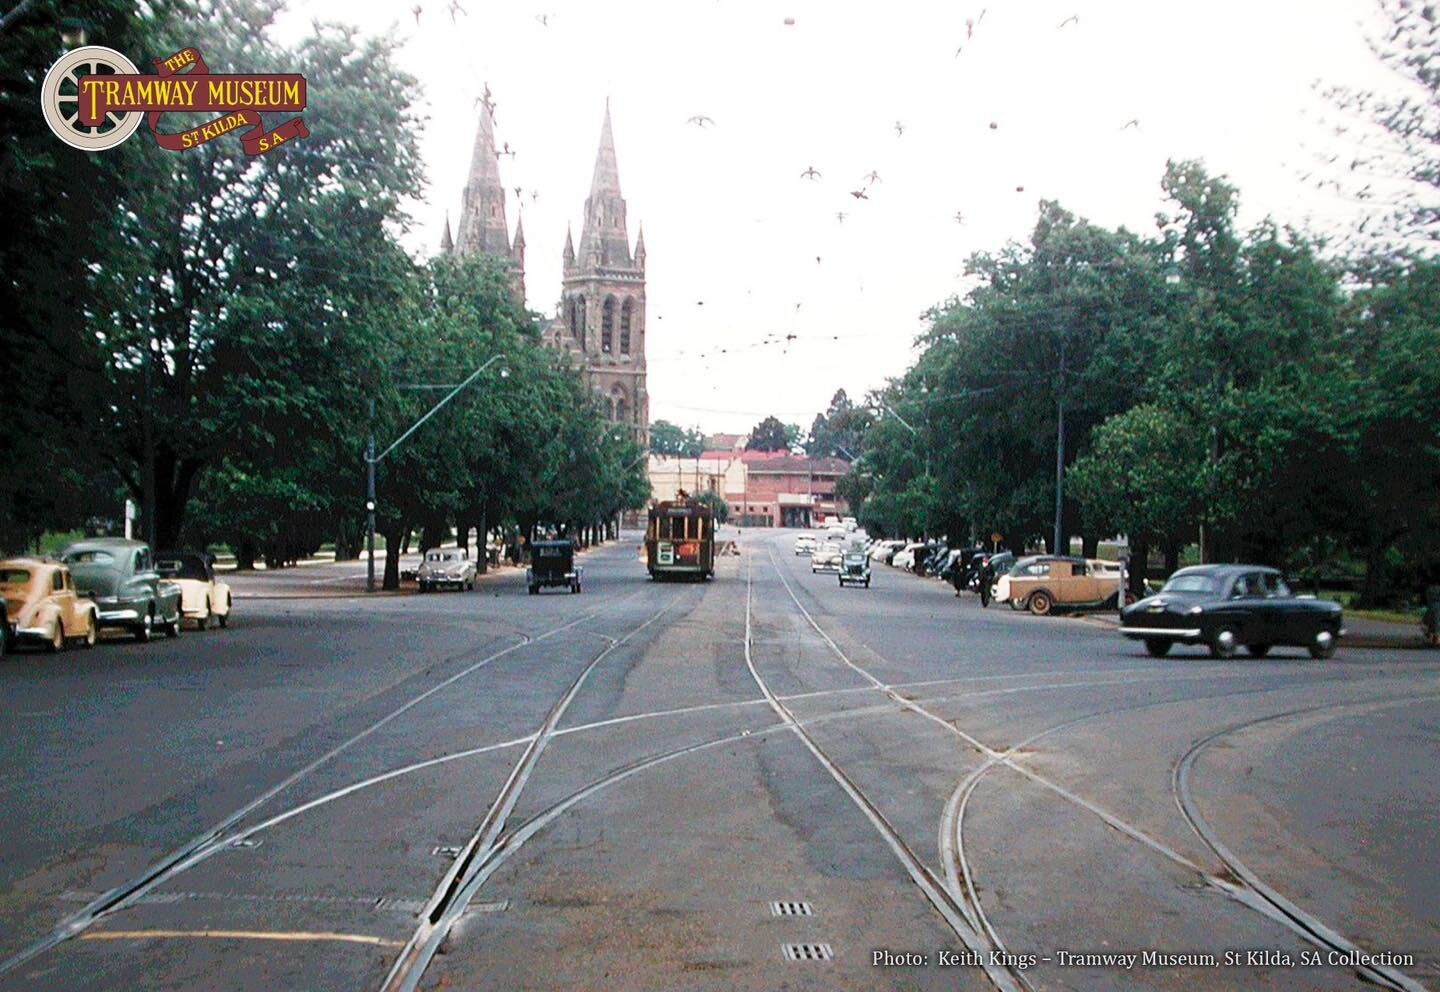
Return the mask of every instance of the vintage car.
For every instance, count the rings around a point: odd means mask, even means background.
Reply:
[[[70,570],[63,564],[49,560],[18,558],[0,561],[0,593],[4,598],[7,627],[13,627],[15,643],[27,641],[43,644],[52,652],[63,650],[70,639],[80,639],[86,647],[94,646],[98,638],[99,620],[96,605],[89,599],[78,594]]]
[[[580,593],[582,589],[582,566],[574,565],[574,544],[568,540],[535,541],[531,546],[531,562],[525,573],[529,594],[537,594],[542,588],[554,586],[569,586],[571,593]]]
[[[420,592],[427,592],[445,586],[453,586],[457,591],[473,589],[476,576],[476,565],[470,558],[466,549],[457,548],[435,549],[426,550],[416,575]]]
[[[1264,657],[1274,645],[1305,647],[1314,659],[1331,658],[1345,633],[1342,608],[1337,603],[1296,595],[1278,570],[1258,565],[1229,564],[1193,566],[1176,571],[1158,594],[1145,598],[1122,610],[1120,631],[1126,638],[1142,640],[1148,652],[1157,657],[1165,655],[1176,643],[1208,646],[1212,657],[1229,658],[1242,646],[1252,657]]]
[[[817,544],[815,537],[809,534],[801,534],[795,539],[794,546],[794,554],[797,556],[809,556],[815,551]]]
[[[868,556],[861,550],[848,551],[843,554],[838,575],[839,583],[842,587],[848,584],[859,584],[868,588],[870,584],[870,565]]]
[[[1017,611],[1027,609],[1035,615],[1046,615],[1057,607],[1094,607],[1114,604],[1118,595],[1119,573],[1102,567],[1100,563],[1081,558],[1064,556],[1034,555],[1017,560],[1008,572],[997,581],[994,588],[995,601],[1007,602]]]
[[[824,571],[840,572],[842,553],[840,545],[830,542],[826,542],[818,547],[811,556],[811,564],[812,574]]]
[[[179,636],[181,629],[181,588],[175,583],[161,578],[155,569],[149,546],[143,542],[119,538],[95,538],[74,543],[63,550],[61,557],[72,573],[77,590],[95,601],[100,627],[119,627],[127,630],[139,641],[148,641],[157,628],[171,637]]]
[[[156,555],[156,567],[159,574],[181,588],[181,609],[184,617],[195,621],[198,630],[209,629],[215,621],[222,627],[227,627],[233,599],[229,585],[216,577],[213,565],[213,557],[206,553],[190,551],[177,552],[161,552]]]

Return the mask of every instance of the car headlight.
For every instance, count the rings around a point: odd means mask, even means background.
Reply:
[[[1193,616],[1203,614],[1203,607],[1199,605],[1190,607],[1186,612],[1186,615]]]

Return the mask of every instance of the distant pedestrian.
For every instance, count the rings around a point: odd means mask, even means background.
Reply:
[[[996,575],[988,557],[985,564],[981,569],[979,575],[979,593],[982,608],[987,608],[992,598],[992,590]]]

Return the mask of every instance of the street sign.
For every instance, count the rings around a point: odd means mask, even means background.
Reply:
[[[998,544],[1003,538],[1003,535],[997,532],[993,532],[990,536],[991,541]]]

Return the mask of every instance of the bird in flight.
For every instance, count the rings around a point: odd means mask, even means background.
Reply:
[[[456,15],[457,13],[469,15],[460,5],[458,0],[450,0],[449,9],[452,19],[452,23],[458,23],[456,20]]]
[[[866,192],[862,189],[849,192],[851,196],[857,199],[868,199]]]
[[[519,185],[513,188],[517,201],[521,199],[523,191]]]
[[[532,203],[538,201],[540,191],[536,190],[532,190],[530,196],[531,194]]]
[[[809,166],[806,171],[800,174],[802,178],[808,179],[812,181],[816,181],[821,177],[821,173],[812,166]]]
[[[1073,14],[1058,25],[1059,30],[1073,23],[1077,25],[1079,19],[1078,14]]]
[[[877,182],[882,182],[881,178],[877,171],[871,170],[873,171],[863,178],[867,181],[867,185],[872,185]]]
[[[687,123],[693,124],[702,128],[715,125],[713,119],[704,115],[695,115],[688,119]]]
[[[902,137],[905,129],[904,124],[898,121],[894,125],[894,130],[896,131],[897,137]]]
[[[422,12],[422,8],[418,3],[411,9],[418,27],[420,16]]]
[[[1132,127],[1137,129],[1141,126],[1138,118],[1133,118],[1128,121],[1122,126],[1121,130],[1132,128]]]

